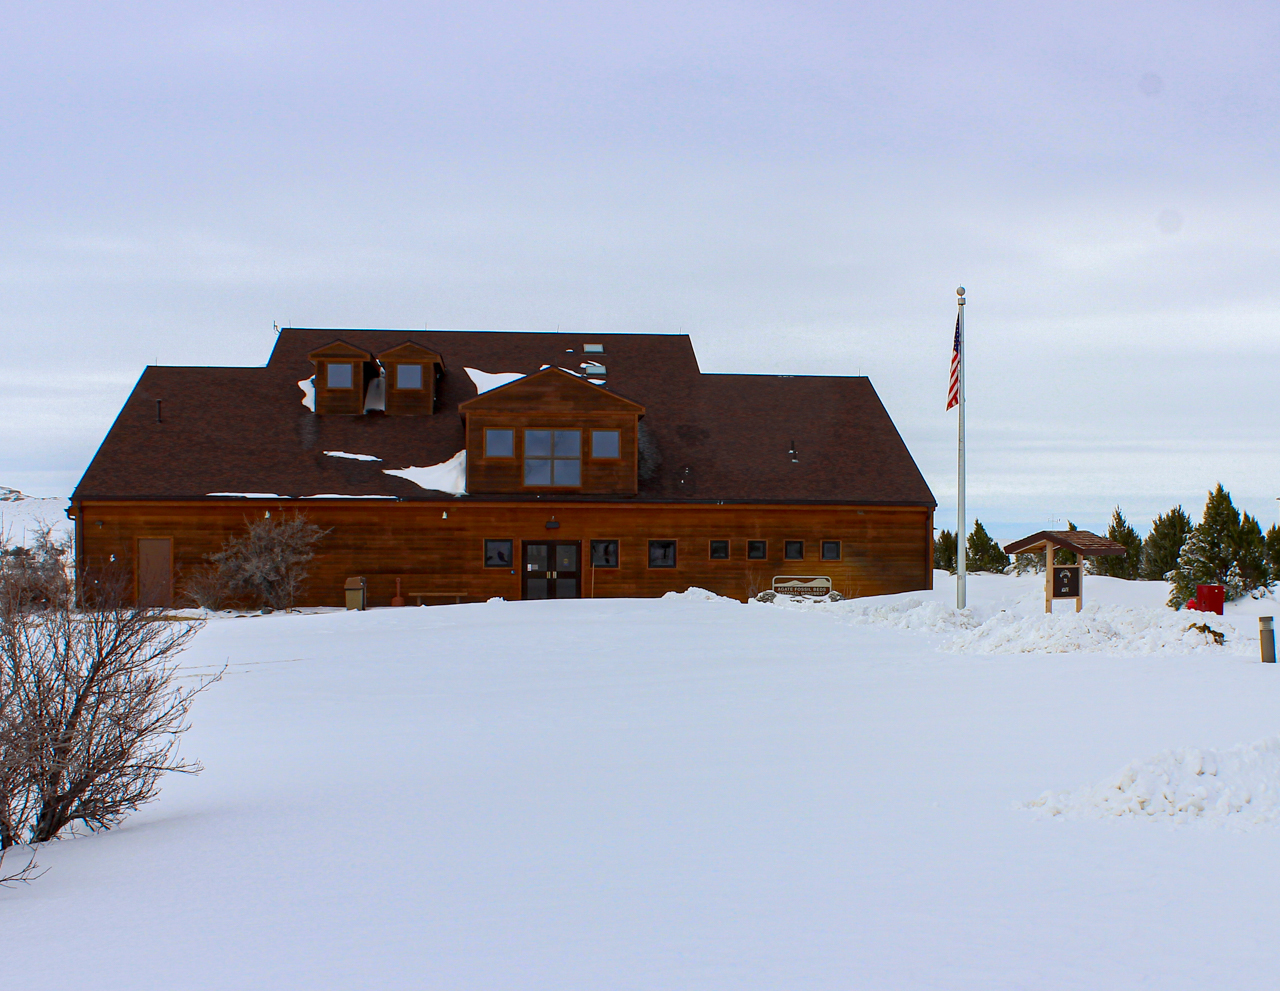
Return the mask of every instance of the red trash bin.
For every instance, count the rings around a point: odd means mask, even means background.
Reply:
[[[1225,586],[1218,584],[1198,585],[1196,597],[1187,603],[1187,608],[1200,611],[1213,612],[1219,615],[1223,615],[1225,596]]]

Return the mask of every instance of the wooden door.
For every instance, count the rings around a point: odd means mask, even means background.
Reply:
[[[577,598],[581,596],[581,542],[524,542],[522,558],[522,593],[524,599]]]
[[[139,607],[170,607],[173,603],[172,558],[172,538],[140,538],[137,542],[138,549],[137,564],[137,599]]]

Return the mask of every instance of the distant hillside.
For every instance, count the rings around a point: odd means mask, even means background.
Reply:
[[[68,501],[62,498],[41,498],[28,496],[16,489],[0,486],[0,535],[13,544],[28,544],[40,526],[50,526],[56,533],[70,535],[74,526],[65,513]]]

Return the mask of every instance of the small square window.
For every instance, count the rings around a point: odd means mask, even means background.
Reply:
[[[804,542],[800,540],[788,540],[784,542],[784,560],[803,560],[804,556]]]
[[[349,363],[327,363],[326,387],[332,389],[353,389],[353,366]]]
[[[601,343],[585,343],[583,346],[583,352],[587,354],[604,354],[604,345]]]
[[[489,568],[513,568],[513,541],[509,539],[485,539],[484,544],[484,567]]]
[[[676,556],[677,542],[673,540],[649,540],[649,568],[676,568]]]
[[[620,432],[616,430],[593,430],[591,433],[592,457],[599,459],[616,459],[620,457]]]
[[[485,457],[494,458],[509,458],[514,456],[513,441],[513,430],[507,429],[498,429],[486,428],[485,433]]]
[[[837,561],[842,559],[841,546],[841,542],[837,540],[824,540],[821,544],[821,559],[825,561]]]
[[[591,540],[591,562],[593,567],[608,568],[618,568],[618,540]]]
[[[557,459],[552,462],[553,468],[553,486],[577,486],[581,484],[580,461],[576,459]]]
[[[711,540],[709,544],[709,558],[712,560],[728,560],[730,556],[730,544],[728,540]]]
[[[529,485],[541,485],[548,486],[552,484],[551,477],[551,467],[552,463],[550,459],[539,459],[525,458],[524,484]]]
[[[396,369],[396,388],[406,390],[421,390],[423,386],[423,367],[418,364],[397,364]]]
[[[749,540],[747,543],[747,558],[750,560],[763,560],[767,558],[767,541],[761,540]]]

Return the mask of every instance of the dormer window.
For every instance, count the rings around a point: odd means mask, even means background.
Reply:
[[[583,346],[583,354],[604,354],[604,345],[601,343],[585,343]]]
[[[528,430],[524,430],[524,485],[531,486],[575,487],[581,485],[581,432],[577,430]]]
[[[395,369],[395,388],[403,390],[421,390],[423,386],[423,366],[419,364],[396,364]]]
[[[353,389],[353,366],[349,363],[327,363],[326,386],[331,389]]]

